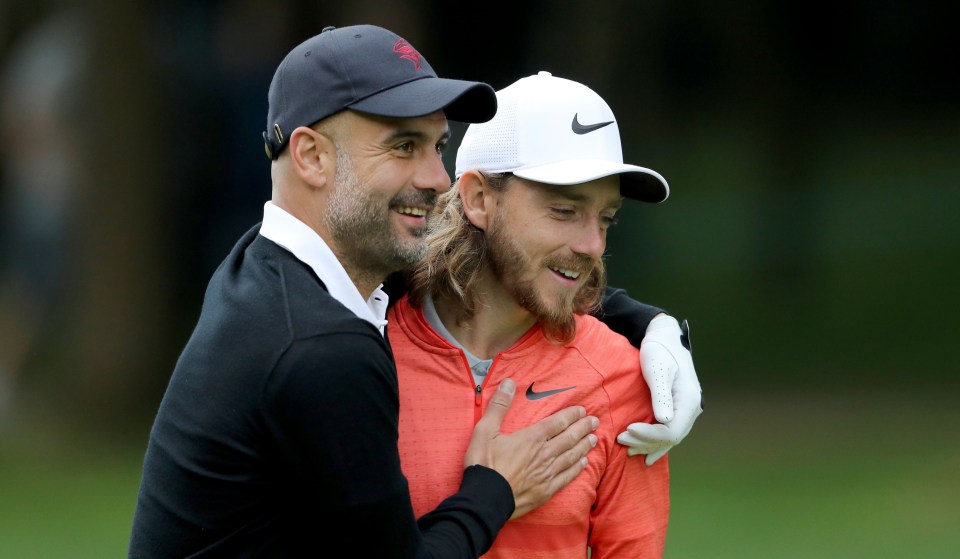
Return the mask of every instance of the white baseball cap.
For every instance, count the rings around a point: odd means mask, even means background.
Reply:
[[[578,184],[613,175],[620,175],[622,196],[658,204],[669,196],[669,187],[666,180],[658,173],[650,169],[624,163],[618,126],[612,110],[598,94],[582,84],[541,71],[536,75],[523,78],[497,92],[498,108],[494,117],[487,122],[471,124],[467,129],[457,152],[455,174],[457,178],[470,169],[494,173],[508,172],[525,179],[549,184],[564,185]]]

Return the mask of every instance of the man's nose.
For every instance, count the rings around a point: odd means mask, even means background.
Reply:
[[[605,249],[606,235],[606,230],[602,228],[599,219],[590,219],[584,224],[571,247],[574,253],[585,255],[598,260],[602,255]]]
[[[450,177],[444,165],[439,153],[428,155],[422,165],[414,179],[413,184],[415,188],[426,190],[432,190],[438,193],[443,193],[450,189],[451,185]]]

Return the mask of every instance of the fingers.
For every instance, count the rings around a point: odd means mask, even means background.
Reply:
[[[647,467],[654,465],[654,463],[667,454],[670,449],[669,447],[649,452],[641,450],[637,448],[628,448],[628,456],[646,455],[645,462]]]
[[[703,412],[699,401],[684,401],[678,403],[678,408],[676,416],[667,426],[675,440],[675,444],[680,442],[690,432],[697,417]]]
[[[521,516],[543,503],[568,484],[588,466],[589,461],[586,455],[598,442],[597,436],[589,432],[599,426],[599,420],[594,417],[584,417],[555,438],[542,444],[536,454],[533,478],[537,480],[535,489],[522,496],[515,496],[516,507],[512,519]],[[565,443],[579,437],[572,446]],[[579,435],[587,430],[586,436]],[[532,447],[528,442],[525,447]]]
[[[666,455],[669,449],[665,448],[653,453],[648,454],[645,460],[645,463],[648,467],[654,465],[654,463],[665,455]]]
[[[668,443],[660,442],[639,441],[631,437],[627,431],[618,436],[618,442],[628,446],[627,452],[628,456],[646,455],[645,462],[647,466],[651,466],[671,449],[673,445]]]
[[[596,445],[597,439],[595,435],[591,434],[585,438],[572,449],[560,455],[554,463],[554,467],[558,468],[559,472],[556,474],[551,482],[551,492],[558,491],[569,483],[587,467],[589,461],[586,455],[588,451]]]
[[[677,402],[679,407],[675,418],[668,424],[652,424],[639,422],[630,424],[625,432],[620,433],[617,438],[617,442],[628,447],[628,456],[634,456],[640,454],[647,455],[645,461],[648,466],[652,465],[687,436],[692,428],[694,422],[702,411],[699,404],[682,402],[678,398]]]
[[[584,424],[579,421],[585,417],[586,411],[584,407],[580,406],[571,406],[553,414],[524,429],[531,438],[535,441],[547,441],[555,438],[573,425],[577,425],[577,429],[570,433],[582,433],[570,442],[570,447],[578,440],[594,429],[588,429],[584,431]]]
[[[639,442],[675,444],[677,437],[672,425],[654,424],[639,422],[628,425],[627,429],[627,433]]]
[[[581,406],[573,406],[555,413],[518,432],[518,434],[523,434],[530,445],[538,446],[542,445],[541,455],[550,457],[549,469],[552,475],[573,470],[581,471],[586,464],[585,456],[597,443],[597,437],[592,432],[599,427],[599,419],[593,416],[585,416],[585,409]],[[553,486],[559,489],[576,474],[572,474],[563,484]],[[584,459],[584,463],[578,468],[577,463]]]
[[[545,442],[544,449],[548,454],[558,456],[558,460],[567,457],[563,464],[566,468],[566,462],[572,462],[584,455],[596,444],[597,437],[591,433],[599,426],[599,420],[591,415],[582,418],[568,426],[565,430]]]
[[[658,451],[664,447],[665,443],[658,441],[646,441],[638,439],[629,434],[629,432],[625,432],[618,435],[617,439],[618,443],[628,447],[628,456],[633,456],[639,454],[649,454]]]
[[[619,434],[617,438],[617,442],[628,447],[628,456],[647,455],[645,462],[648,466],[652,465],[675,445],[676,436],[671,430],[669,426],[659,424],[633,423],[628,426],[628,430]]]
[[[628,430],[619,434],[617,438],[618,443],[629,447],[628,455],[633,456],[637,454],[648,454],[672,447],[674,436],[665,426],[637,423],[631,425]]]
[[[670,449],[669,447],[667,448],[662,448],[658,450],[650,451],[643,451],[637,448],[629,448],[627,452],[629,456],[634,457],[632,456],[642,455],[646,456],[645,463],[647,466],[651,466],[658,460],[667,454]]]
[[[679,365],[670,351],[661,343],[653,341],[646,341],[641,345],[640,358],[641,369],[651,392],[652,401],[654,414],[658,421],[665,423],[671,421],[674,416],[674,405],[673,392],[674,382]]]
[[[502,381],[497,390],[491,398],[481,420],[491,425],[487,426],[495,432],[499,431],[500,427],[505,416],[511,405],[515,390],[515,383],[512,379],[508,378]]]

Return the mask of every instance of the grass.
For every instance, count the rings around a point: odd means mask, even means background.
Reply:
[[[844,397],[817,395],[718,399],[698,421],[695,436],[672,452],[672,516],[665,557],[754,558],[937,558],[960,557],[960,535],[956,529],[960,514],[960,436],[956,433],[960,412],[948,396],[876,394]]]
[[[127,543],[139,481],[142,450],[95,444],[82,449],[66,443],[52,448],[50,439],[26,445],[23,439],[14,442],[6,441],[0,452],[0,557],[32,559],[126,557]]]
[[[960,444],[960,411],[946,394],[899,395],[887,393],[855,396],[799,395],[712,395],[690,438],[671,454],[673,505],[665,559],[698,558],[868,558],[905,557],[931,559],[960,557]],[[23,432],[0,440],[0,557],[59,559],[124,557],[140,472],[142,443],[123,445],[75,441],[68,443],[54,436]]]

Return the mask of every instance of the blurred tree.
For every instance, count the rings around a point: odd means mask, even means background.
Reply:
[[[570,0],[517,2],[493,0],[475,8],[434,0],[324,4],[303,0],[274,4],[245,0],[182,0],[164,3],[99,0],[72,4],[82,30],[52,34],[51,45],[86,44],[72,52],[85,65],[49,66],[54,59],[23,65],[27,75],[48,80],[72,68],[54,130],[21,124],[3,127],[5,159],[0,157],[3,255],[38,256],[18,273],[57,253],[17,243],[28,226],[66,242],[52,285],[63,285],[64,298],[22,296],[28,290],[7,288],[3,309],[32,308],[32,299],[55,311],[33,335],[28,309],[5,322],[0,348],[21,346],[19,339],[37,338],[23,365],[40,402],[69,416],[122,424],[117,417],[151,418],[180,349],[192,330],[208,278],[240,233],[258,221],[269,193],[269,166],[260,140],[271,73],[288,50],[327,25],[378,24],[409,38],[442,76],[486,81],[498,89],[541,69],[585,82],[604,94],[620,119],[625,158],[663,172],[673,189],[669,205],[626,220],[611,234],[612,270],[640,297],[691,314],[698,332],[704,373],[711,359],[734,379],[765,375],[768,362],[794,363],[797,331],[824,356],[803,366],[832,375],[839,355],[851,363],[864,360],[847,347],[891,348],[899,329],[868,320],[863,328],[851,318],[879,306],[871,295],[890,296],[875,270],[902,269],[895,286],[911,300],[892,299],[902,317],[921,304],[929,315],[949,315],[957,301],[936,291],[959,271],[952,259],[938,256],[957,246],[955,221],[936,217],[956,198],[955,123],[960,110],[960,75],[950,69],[947,55],[954,43],[951,10],[893,1],[836,4],[737,0],[728,3],[606,0],[586,4]],[[42,178],[24,168],[41,152],[69,158],[68,187],[76,198],[60,208],[55,228],[15,219],[15,176]],[[913,200],[933,200],[926,215],[940,227],[934,235],[907,235],[881,201],[855,214],[836,206],[874,197],[891,171]],[[12,65],[21,42],[67,3],[0,2],[0,52],[4,66]],[[872,235],[873,252],[855,262],[839,251],[838,232]],[[825,315],[859,336],[848,340],[832,329],[816,328]],[[900,161],[872,153],[881,138],[887,153],[908,153]],[[764,331],[760,347],[737,332]],[[883,355],[889,369],[909,359],[901,355]],[[923,352],[929,364],[944,361],[934,352]],[[935,332],[943,340],[952,336],[949,325]],[[922,373],[935,378],[940,368],[932,365]],[[454,122],[454,147],[463,128]],[[852,278],[840,290],[835,278]],[[44,284],[19,281],[33,290]],[[898,245],[894,236],[916,240]]]
[[[158,108],[154,37],[145,32],[149,15],[142,3],[119,0],[102,0],[88,4],[90,66],[83,84],[88,103],[81,109],[78,135],[81,160],[79,199],[74,209],[77,222],[75,269],[70,279],[72,296],[66,308],[65,335],[57,380],[65,405],[75,405],[83,418],[101,419],[112,424],[129,413],[143,413],[145,380],[170,367],[168,329],[170,323],[169,278],[170,255],[165,238],[169,235],[169,196],[164,172],[163,139],[158,134]],[[185,141],[196,131],[188,129],[182,131]]]

